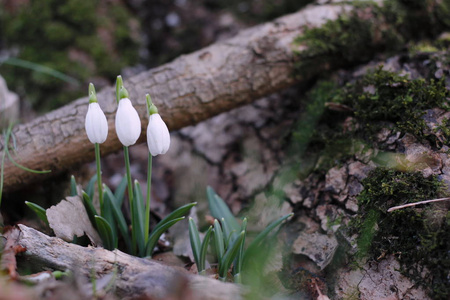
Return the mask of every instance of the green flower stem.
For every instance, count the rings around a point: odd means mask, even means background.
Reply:
[[[148,158],[148,164],[147,185],[147,192],[146,203],[145,224],[144,233],[145,239],[145,243],[146,245],[148,240],[149,234],[150,212],[151,194],[151,188],[152,168],[152,156],[149,151]]]
[[[128,190],[129,201],[131,213],[132,218],[135,214],[134,215],[133,202],[133,188],[131,174],[130,168],[129,151],[127,146],[124,146],[124,150],[125,164],[127,176]],[[136,247],[137,243],[136,242],[136,234],[134,228],[132,228],[132,248],[133,254],[136,253]]]
[[[242,278],[240,273],[238,273],[234,275],[234,282],[238,284],[242,284]]]
[[[119,95],[120,91],[120,90],[123,86],[123,81],[121,76],[119,76],[121,75],[117,76],[116,85],[116,100],[118,104],[120,99]]]
[[[100,215],[102,215],[103,205],[103,192],[102,187],[101,170],[100,151],[100,145],[97,143],[95,143],[95,155],[97,171],[97,176],[98,192],[100,207]]]

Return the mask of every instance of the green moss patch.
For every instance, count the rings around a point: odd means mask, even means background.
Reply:
[[[439,33],[450,29],[450,22],[448,16],[450,12],[450,0],[436,1],[421,1],[387,0],[380,6],[373,2],[366,1],[362,2],[353,2],[353,8],[352,12],[342,14],[335,20],[330,20],[319,28],[306,28],[302,35],[295,40],[296,44],[303,45],[307,49],[297,52],[296,76],[317,74],[317,70],[321,70],[328,68],[350,67],[359,63],[366,62],[373,58],[378,53],[390,53],[403,49],[408,41],[415,41],[423,39],[434,39]]]
[[[368,256],[376,261],[387,255],[395,255],[401,265],[401,272],[418,284],[426,288],[433,299],[447,299],[450,294],[450,285],[448,274],[450,267],[450,214],[444,204],[438,205],[424,205],[413,208],[407,208],[387,213],[387,209],[393,206],[429,199],[438,198],[442,190],[442,185],[436,176],[424,178],[420,172],[403,172],[382,168],[377,168],[369,174],[367,178],[363,180],[364,189],[358,197],[360,208],[358,215],[352,220],[351,228],[359,234],[357,255],[360,259]]]
[[[325,68],[336,68],[346,66],[347,67],[370,60],[376,53],[382,50],[381,47],[375,39],[373,25],[371,21],[362,19],[355,14],[343,14],[335,20],[326,22],[322,27],[316,28],[306,29],[304,33],[295,40],[295,43],[305,45],[307,49],[297,53],[296,71],[296,75],[311,74],[315,74],[317,69],[321,71]],[[401,46],[402,42],[389,32],[382,35],[390,35],[390,45]]]
[[[355,116],[361,126],[361,130],[365,136],[372,140],[375,134],[382,128],[390,125],[394,126],[393,130],[412,134],[420,140],[427,139],[436,142],[436,136],[428,131],[423,117],[426,109],[437,108],[449,110],[448,101],[450,93],[446,88],[444,79],[437,81],[420,79],[410,80],[405,76],[400,76],[396,73],[385,71],[380,67],[373,72],[369,73],[358,81],[352,84],[348,84],[340,90],[339,95],[333,100],[346,105],[353,109]],[[442,136],[443,140],[448,140],[449,136]]]
[[[93,77],[102,77],[113,81],[123,68],[135,64],[138,60],[139,41],[131,25],[135,21],[125,6],[119,3],[109,4],[103,1],[92,1],[76,0],[58,1],[32,1],[28,4],[9,7],[0,5],[1,44],[5,48],[18,50],[16,58],[58,71],[77,80],[82,86],[86,86]],[[6,62],[0,66],[0,71],[7,81],[9,88],[21,94],[31,101],[35,109],[43,111],[58,107],[86,93],[77,86],[34,69],[25,68],[15,65],[8,65]]]

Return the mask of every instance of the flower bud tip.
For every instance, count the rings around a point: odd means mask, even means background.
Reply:
[[[120,91],[123,86],[123,81],[121,75],[118,75],[116,81],[116,100],[118,103],[121,98],[119,96]]]
[[[93,103],[98,102],[95,89],[94,85],[91,82],[89,85],[89,103]]]
[[[148,94],[146,94],[146,99],[148,115],[150,116],[151,115],[159,113],[157,108],[154,104],[151,99],[151,96]]]
[[[122,86],[119,91],[119,100],[126,98],[129,98],[129,95],[127,90]]]

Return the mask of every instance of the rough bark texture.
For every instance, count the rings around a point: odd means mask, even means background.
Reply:
[[[7,234],[7,239],[15,239],[12,248],[19,246],[26,248],[26,252],[22,254],[27,263],[35,268],[61,270],[73,270],[88,278],[95,274],[97,280],[102,277],[117,271],[117,276],[114,282],[116,295],[122,299],[134,299],[142,297],[147,297],[151,299],[165,299],[174,292],[175,288],[180,281],[187,279],[188,283],[186,293],[192,293],[192,299],[218,300],[225,299],[240,299],[243,293],[243,289],[237,285],[225,283],[203,276],[193,276],[181,269],[166,266],[153,260],[144,259],[129,255],[117,250],[112,252],[101,248],[83,247],[65,242],[58,238],[50,237],[38,231],[23,225],[19,225],[18,229],[14,229]]]
[[[172,62],[139,74],[129,79],[125,78],[125,86],[142,119],[142,130],[146,128],[146,119],[145,94],[149,92],[171,131],[185,126],[195,124],[220,113],[250,102],[284,88],[296,82],[292,75],[294,67],[293,39],[302,33],[304,26],[317,27],[329,20],[333,20],[344,10],[349,10],[350,6],[332,5],[310,6],[299,12],[243,31],[235,37],[181,57]],[[13,130],[17,143],[17,161],[29,168],[57,172],[78,163],[92,160],[94,156],[94,147],[89,142],[84,130],[84,119],[87,109],[87,98],[83,98],[25,124],[17,126]],[[98,92],[99,103],[107,115],[109,126],[109,139],[100,147],[103,155],[118,150],[122,147],[114,131],[114,114],[117,107],[113,87]],[[22,184],[41,179],[46,177],[24,171],[7,162],[5,166],[4,192],[19,188]],[[0,142],[0,150],[4,148],[4,138]]]

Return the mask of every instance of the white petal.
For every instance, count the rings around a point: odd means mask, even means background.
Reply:
[[[170,134],[168,129],[165,123],[159,114],[153,114],[149,116],[149,121],[147,129],[147,140],[148,146],[150,153],[154,156],[161,154],[165,154],[168,150],[170,146]]]
[[[141,124],[138,113],[132,105],[130,100],[128,98],[120,99],[116,115],[115,123],[117,135],[119,139],[124,146],[129,146],[135,144],[140,135],[141,131]]]
[[[108,133],[108,124],[105,115],[97,102],[89,104],[88,111],[86,115],[85,124],[85,129],[88,137],[91,143],[102,143],[106,140]]]

